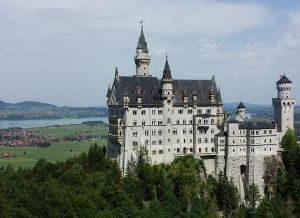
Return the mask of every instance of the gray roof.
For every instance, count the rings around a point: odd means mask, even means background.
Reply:
[[[141,31],[139,39],[137,46],[137,49],[142,49],[144,53],[148,53],[147,42],[146,42],[143,30],[143,25],[141,28]]]
[[[155,77],[119,76],[115,78],[114,84],[112,90],[115,89],[116,98],[117,104],[123,104],[123,98],[124,94],[129,95],[129,105],[133,105],[137,104],[137,98],[139,95],[142,99],[142,105],[155,105],[159,106],[162,105],[161,96],[161,80]],[[209,95],[211,92],[215,92],[216,100],[216,104],[223,104],[220,93],[217,89],[216,85],[215,80],[173,80],[173,84],[174,106],[184,105],[183,97],[186,96],[188,99],[187,105],[193,105],[193,96],[196,95],[197,97],[197,105],[205,106],[206,105],[212,105],[209,99]]]
[[[237,107],[237,109],[242,109],[246,108],[244,104],[243,104],[241,101]]]
[[[253,121],[249,120],[251,121],[246,121],[239,124],[239,128],[242,129],[258,130],[259,129],[275,129],[275,125],[274,122],[270,121]]]
[[[169,81],[167,80],[172,80],[171,71],[169,65],[167,57],[166,59],[165,66],[163,72],[162,80],[165,81],[165,80]]]
[[[292,83],[292,81],[288,79],[284,74],[282,77],[281,75],[281,78],[276,82],[279,83]]]

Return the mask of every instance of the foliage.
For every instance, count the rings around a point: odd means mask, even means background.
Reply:
[[[260,199],[260,194],[258,188],[255,184],[251,184],[245,187],[245,201],[250,208],[255,208],[255,207],[259,201]]]

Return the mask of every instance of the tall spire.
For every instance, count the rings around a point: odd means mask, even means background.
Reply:
[[[168,57],[166,53],[166,59],[164,68],[163,73],[162,80],[166,81],[167,80],[172,80],[171,72],[168,61]]]
[[[146,42],[143,30],[143,23],[141,20],[140,24],[141,22],[141,31],[139,39],[137,46],[137,49],[142,49],[143,53],[148,53],[147,42]]]
[[[136,66],[136,76],[143,77],[147,76],[151,76],[149,72],[149,66],[151,59],[148,53],[147,42],[146,42],[143,30],[143,23],[141,20],[141,31],[137,46],[136,50],[136,54],[134,58],[134,59]]]

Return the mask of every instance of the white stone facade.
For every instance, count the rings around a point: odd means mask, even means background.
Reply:
[[[125,174],[128,161],[136,157],[137,148],[143,146],[146,150],[151,164],[170,163],[177,157],[190,155],[203,160],[207,173],[217,177],[220,172],[224,172],[228,177],[232,179],[242,195],[245,186],[252,183],[257,184],[262,195],[264,188],[264,158],[278,153],[280,136],[289,128],[293,128],[293,109],[295,101],[291,96],[291,81],[287,79],[277,81],[278,96],[273,101],[275,122],[256,122],[251,120],[251,116],[247,113],[246,108],[242,103],[237,107],[237,112],[225,118],[221,95],[216,85],[214,77],[210,80],[173,80],[167,59],[161,80],[150,75],[149,70],[150,58],[143,31],[142,30],[136,53],[135,60],[137,70],[135,75],[130,77],[122,76],[116,71],[113,84],[107,93],[107,101],[109,117],[109,136],[106,155],[117,160],[121,169]]]

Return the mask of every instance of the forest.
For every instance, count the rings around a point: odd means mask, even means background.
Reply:
[[[26,169],[20,168],[16,170],[9,165],[0,169],[0,217],[271,217],[300,217],[300,149],[293,133],[289,130],[283,138],[282,143],[284,150],[282,157],[285,168],[280,168],[274,187],[274,193],[264,197],[260,196],[256,186],[252,185],[245,187],[245,199],[240,199],[237,190],[229,179],[221,173],[217,179],[211,177],[206,174],[204,165],[200,160],[196,160],[191,156],[180,157],[168,165],[150,165],[143,149],[137,151],[137,158],[129,162],[127,171],[125,176],[122,175],[116,162],[106,158],[105,148],[96,144],[91,145],[88,152],[56,164],[40,159],[32,169]]]

